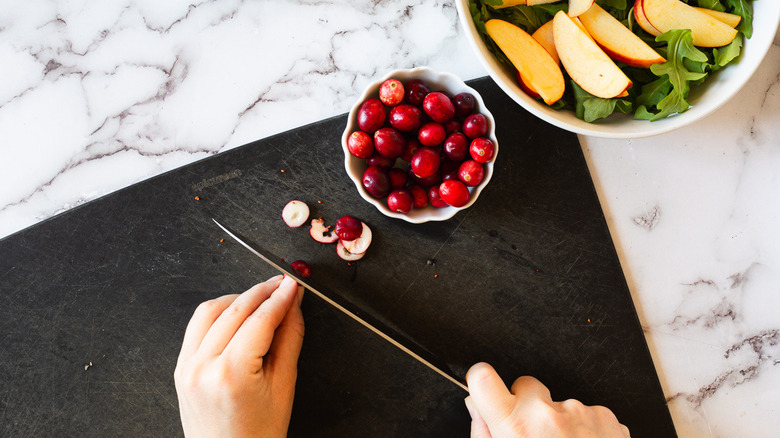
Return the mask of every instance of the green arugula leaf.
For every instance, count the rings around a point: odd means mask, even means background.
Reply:
[[[698,2],[698,6],[700,7],[718,11],[725,11],[725,7],[722,5],[720,0],[699,0]]]
[[[728,7],[728,11],[741,16],[742,18],[736,29],[744,34],[746,38],[750,39],[753,31],[752,24],[753,12],[747,0],[724,0]],[[778,0],[769,0],[773,2]]]
[[[647,120],[651,120],[656,115],[651,112],[650,113],[644,105],[639,105],[641,106],[638,106],[635,112],[633,117],[634,119]]]
[[[693,46],[691,31],[687,29],[682,30],[678,29],[666,32],[658,36],[655,40],[667,42],[666,58],[668,62],[652,65],[650,69],[656,75],[660,77],[667,76],[672,86],[672,90],[656,106],[659,111],[651,120],[652,121],[664,118],[672,114],[684,112],[690,106],[686,99],[689,93],[691,81],[698,81],[703,79],[707,76],[707,72],[697,71],[690,71],[685,64],[686,59],[700,63],[708,63],[708,56]]]
[[[632,111],[633,104],[628,100],[616,98],[610,99],[599,98],[588,93],[573,81],[571,81],[573,91],[576,102],[575,115],[579,118],[587,122],[592,122],[599,119],[607,117],[617,111],[626,114]]]
[[[728,46],[713,49],[714,63],[711,68],[711,71],[716,71],[724,67],[736,59],[741,55],[743,43],[743,37],[739,33],[736,38]]]
[[[495,7],[503,5],[503,0],[484,0],[485,4],[486,4],[490,6]]]
[[[662,76],[654,81],[644,85],[641,88],[641,94],[638,96],[636,101],[639,106],[649,108],[654,107],[665,97],[670,93],[673,88],[668,76]]]

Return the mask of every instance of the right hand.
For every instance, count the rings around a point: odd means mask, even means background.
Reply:
[[[587,437],[610,438],[630,438],[629,429],[620,423],[610,410],[602,406],[585,406],[581,402],[572,399],[561,402],[553,402],[549,390],[535,378],[526,376],[518,378],[509,390],[492,367],[484,363],[475,364],[468,372],[466,378],[470,394],[466,399],[466,405],[472,417],[471,438],[578,438]]]

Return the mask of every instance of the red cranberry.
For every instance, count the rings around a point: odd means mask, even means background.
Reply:
[[[407,187],[412,196],[413,200],[413,208],[420,209],[426,207],[428,203],[428,192],[423,187],[419,185],[414,184]]]
[[[455,115],[458,117],[465,117],[473,112],[476,106],[476,101],[474,97],[471,93],[466,92],[455,95],[453,99],[453,104],[455,108]]]
[[[398,79],[389,79],[380,84],[379,94],[379,98],[383,104],[391,107],[401,103],[405,95],[403,84]]]
[[[443,146],[443,151],[448,159],[459,162],[464,160],[468,151],[468,139],[462,132],[456,132],[447,137]]]
[[[428,177],[422,178],[414,174],[414,173],[410,168],[409,174],[409,178],[416,183],[424,187],[429,187],[440,184],[442,180],[440,172],[437,172],[432,175]]]
[[[379,154],[388,158],[394,159],[400,157],[406,149],[406,140],[400,132],[392,128],[381,128],[374,133],[374,147]]]
[[[372,137],[368,134],[362,131],[355,131],[348,137],[347,142],[348,149],[353,156],[364,159],[370,157],[374,152],[374,147]]]
[[[495,153],[495,147],[491,140],[481,137],[473,140],[470,145],[469,152],[472,158],[479,163],[487,163],[492,159]]]
[[[351,216],[343,216],[337,220],[333,232],[341,239],[347,241],[355,240],[361,235],[363,230],[361,221]]]
[[[311,277],[311,269],[309,265],[305,261],[301,260],[296,260],[290,264],[295,274],[302,278],[307,278]]]
[[[393,168],[389,170],[388,174],[390,186],[393,189],[401,188],[405,186],[408,180],[407,172],[402,169],[398,168]]]
[[[440,157],[438,152],[430,148],[424,147],[415,152],[411,162],[411,169],[414,174],[415,175],[421,178],[426,178],[435,174],[439,168],[440,162]]]
[[[418,130],[418,139],[421,144],[425,146],[436,146],[442,143],[446,137],[446,131],[442,124],[432,122],[427,122]]]
[[[411,162],[413,156],[422,146],[418,140],[412,138],[408,140],[406,149],[404,153],[401,158],[407,162]]]
[[[408,213],[412,209],[414,201],[410,192],[406,189],[397,189],[390,193],[387,198],[387,205],[390,210],[404,214]]]
[[[430,89],[426,82],[418,79],[412,79],[406,83],[405,87],[406,93],[406,99],[409,104],[418,106],[422,105],[424,99],[426,95],[430,93]]]
[[[455,108],[450,98],[445,94],[441,92],[432,92],[425,96],[423,103],[423,109],[428,116],[435,122],[444,124],[452,120],[455,114]]]
[[[391,159],[378,154],[379,153],[375,153],[366,159],[366,163],[370,166],[376,166],[382,168],[391,168],[395,163],[395,159]]]
[[[431,186],[428,191],[428,197],[430,204],[434,207],[439,208],[443,208],[449,205],[441,198],[439,186]]]
[[[402,104],[390,109],[389,122],[391,126],[400,131],[405,132],[410,132],[418,129],[422,123],[423,113],[418,107],[406,104]]]
[[[369,98],[359,107],[358,114],[358,125],[360,129],[368,133],[373,133],[380,128],[381,128],[385,121],[386,115],[386,108],[378,98]]]
[[[376,166],[369,166],[365,171],[362,178],[362,183],[367,192],[372,196],[376,198],[383,198],[390,192],[390,185],[388,171],[384,168]],[[352,239],[344,239],[348,241]]]
[[[459,166],[458,176],[461,181],[468,186],[475,186],[480,184],[484,178],[484,169],[483,165],[473,160],[466,160]]]
[[[453,179],[459,179],[459,173],[460,163],[456,161],[444,160],[440,166],[442,181]]]
[[[470,195],[468,188],[464,183],[458,180],[443,181],[439,187],[439,192],[441,199],[449,205],[455,207],[462,207],[468,202]]]
[[[485,116],[481,114],[471,114],[464,120],[463,127],[463,133],[470,138],[482,137],[486,135],[488,130],[488,124],[487,120]]]
[[[446,134],[451,134],[460,130],[461,128],[461,122],[455,118],[444,124]]]

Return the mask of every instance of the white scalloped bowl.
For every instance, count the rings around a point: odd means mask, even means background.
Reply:
[[[754,11],[753,36],[745,41],[742,57],[737,64],[733,64],[711,76],[706,83],[692,90],[689,100],[692,107],[685,112],[658,121],[634,120],[629,116],[617,114],[592,123],[588,123],[576,117],[572,111],[564,110],[553,110],[543,103],[533,99],[520,89],[515,80],[513,72],[508,72],[496,59],[489,50],[477,31],[469,10],[469,0],[456,0],[460,21],[471,46],[490,76],[505,93],[523,108],[543,120],[558,127],[579,134],[609,138],[640,138],[666,133],[690,124],[710,114],[731,99],[749,80],[762,61],[773,42],[780,20],[780,0],[764,0],[751,2]]]
[[[342,136],[342,146],[345,158],[344,162],[347,173],[354,183],[361,197],[387,216],[404,220],[411,223],[422,223],[430,221],[441,221],[449,219],[458,212],[467,208],[475,203],[480,193],[487,185],[492,177],[495,159],[498,155],[499,147],[495,134],[495,121],[479,93],[454,74],[442,72],[426,67],[419,67],[411,69],[401,69],[392,71],[370,84],[364,91],[350,111],[348,117],[347,124]],[[461,207],[449,207],[437,208],[429,205],[422,209],[414,209],[406,215],[392,211],[388,208],[385,199],[377,199],[368,194],[362,184],[362,176],[367,167],[366,160],[357,158],[351,155],[347,147],[347,138],[353,131],[358,130],[357,121],[357,113],[362,102],[371,97],[377,97],[380,84],[390,78],[395,78],[404,83],[413,79],[419,79],[425,81],[433,91],[443,91],[453,96],[459,93],[468,92],[474,96],[476,101],[475,112],[479,112],[487,118],[489,127],[487,137],[495,144],[495,154],[492,160],[485,164],[485,174],[483,182],[477,186],[469,188],[471,195],[467,204]],[[403,162],[398,158],[398,163]]]

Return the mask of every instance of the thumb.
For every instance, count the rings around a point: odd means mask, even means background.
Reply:
[[[471,400],[474,408],[487,425],[489,427],[494,427],[509,416],[513,410],[515,403],[515,399],[494,369],[489,365],[485,363],[478,363],[471,367],[467,373],[466,378]]]
[[[465,398],[465,402],[467,409],[472,419],[471,425],[471,429],[470,438],[490,438],[492,437],[487,425],[473,406],[473,402],[470,396]]]

